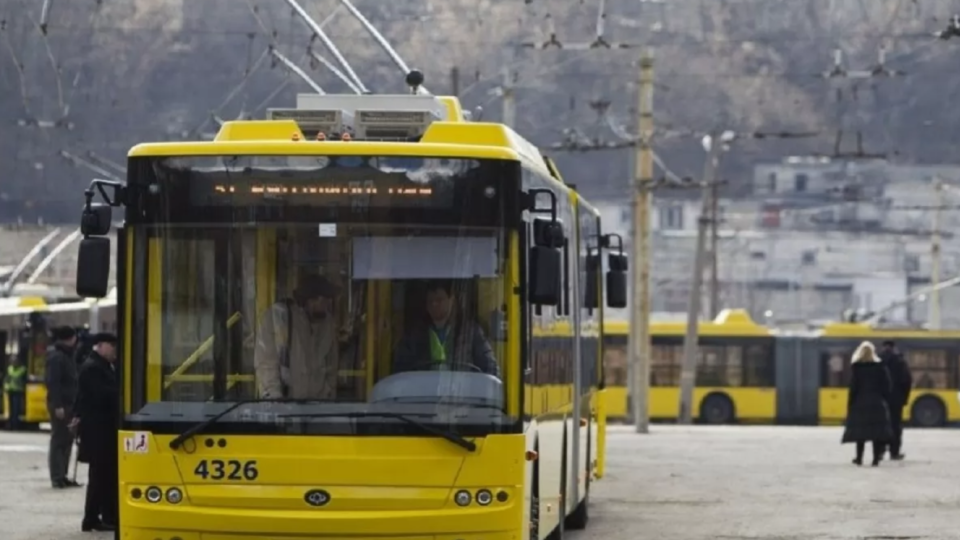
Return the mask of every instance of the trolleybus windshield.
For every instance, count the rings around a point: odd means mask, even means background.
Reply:
[[[136,291],[134,339],[128,421],[177,434],[224,411],[230,404],[248,400],[206,428],[227,432],[365,433],[425,433],[407,419],[462,435],[515,430],[519,420],[507,414],[509,401],[521,398],[505,392],[507,378],[522,376],[506,369],[505,303],[517,301],[515,288],[506,282],[512,226],[509,216],[518,168],[516,163],[450,159],[350,157],[249,157],[165,158],[140,163],[135,184],[141,213],[131,220],[135,238],[133,284]]]

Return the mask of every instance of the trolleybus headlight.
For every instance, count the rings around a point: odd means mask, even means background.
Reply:
[[[169,503],[176,504],[182,501],[183,495],[181,491],[177,488],[170,488],[166,493],[166,499]]]
[[[147,501],[153,503],[160,502],[163,496],[163,493],[161,489],[157,487],[149,487],[146,491],[145,496]]]
[[[471,494],[467,491],[461,490],[456,493],[454,499],[456,504],[460,506],[466,506],[470,504],[471,500]]]
[[[477,492],[476,497],[476,502],[483,506],[489,505],[492,501],[492,493],[488,490],[484,489]]]

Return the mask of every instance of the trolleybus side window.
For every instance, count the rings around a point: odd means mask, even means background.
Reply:
[[[941,390],[957,388],[957,363],[948,361],[948,351],[943,349],[913,349],[903,346],[905,359],[911,370],[915,389],[932,389]]]
[[[821,375],[821,387],[832,388],[847,387],[849,384],[851,357],[855,348],[851,346],[846,345],[842,346],[835,346],[822,349],[820,353]]]

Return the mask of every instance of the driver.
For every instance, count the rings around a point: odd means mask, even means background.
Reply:
[[[339,356],[339,338],[333,312],[333,300],[339,290],[322,276],[309,275],[301,279],[291,298],[275,303],[261,318],[257,334],[254,362],[261,398],[332,399],[336,394]]]
[[[484,373],[499,377],[499,368],[491,347],[478,324],[463,317],[458,317],[454,310],[455,300],[451,285],[446,282],[430,282],[427,287],[426,304],[427,319],[425,325],[418,326],[404,336],[398,345],[394,362],[394,373],[430,369],[431,365],[445,365],[454,370],[467,371],[472,365]]]

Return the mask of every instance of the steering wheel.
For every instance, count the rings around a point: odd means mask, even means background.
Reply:
[[[450,365],[444,362],[424,361],[414,365],[415,370],[420,371],[440,371],[440,366]],[[470,369],[468,371],[479,373],[483,373],[483,370],[471,363],[464,364],[458,364],[457,367],[464,366]],[[455,370],[458,371],[465,371],[463,370]]]

